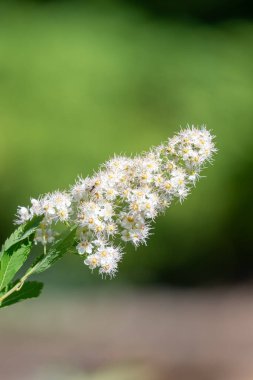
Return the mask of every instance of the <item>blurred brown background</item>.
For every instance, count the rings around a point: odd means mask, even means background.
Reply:
[[[116,279],[104,281],[85,267],[77,256],[67,256],[40,279],[47,283],[40,300],[27,302],[2,311],[0,317],[0,380],[33,379],[81,379],[173,379],[178,380],[253,379],[252,283],[253,267],[252,243],[253,209],[251,198],[253,179],[253,26],[250,2],[236,0],[204,1],[135,0],[115,1],[0,1],[0,170],[1,186],[0,241],[4,240],[12,230],[15,211],[19,204],[27,204],[31,196],[69,186],[79,174],[87,176],[114,153],[137,153],[159,143],[188,123],[198,125],[205,123],[215,133],[219,151],[214,164],[205,171],[207,178],[203,178],[183,205],[176,204],[158,220],[147,247],[140,247],[136,252],[129,247]]]

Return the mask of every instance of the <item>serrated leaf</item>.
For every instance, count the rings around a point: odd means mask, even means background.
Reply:
[[[42,255],[37,259],[35,263],[32,267],[32,272],[35,273],[40,273],[46,270],[58,260],[66,253],[73,249],[75,240],[76,228],[70,232],[66,232],[62,233],[56,243],[55,243],[51,245],[50,249],[46,255]]]
[[[23,225],[19,226],[10,236],[10,237],[6,239],[5,243],[3,244],[0,256],[0,259],[5,251],[12,249],[13,250],[17,248],[16,246],[22,244],[23,240],[24,240],[30,237],[36,230],[40,223],[43,217],[39,216],[38,217],[34,217],[31,221],[29,221]]]
[[[27,222],[23,225],[23,229],[24,233],[25,233],[35,228],[36,229],[41,222],[43,218],[43,216],[36,216],[32,218],[33,219]]]
[[[5,242],[2,248],[2,251],[0,257],[0,292],[10,282],[26,260],[30,251],[32,245],[29,239],[35,232],[42,218],[43,217],[37,217],[23,225],[17,228]]]
[[[22,235],[23,229],[23,227],[21,226],[19,226],[6,240],[2,247],[1,251],[1,255],[0,256],[12,246],[17,243]]]
[[[26,299],[34,298],[39,296],[43,287],[43,283],[38,282],[34,281],[30,281],[32,282],[28,282],[24,283],[24,284],[20,290],[16,291],[13,293],[0,303],[0,308],[2,308],[8,306]],[[15,285],[15,283],[11,283],[10,288]],[[0,292],[0,296],[4,294],[3,291],[1,294]]]
[[[28,242],[26,245],[24,244],[14,251],[10,250],[5,251],[2,256],[0,262],[0,290],[1,290],[6,287],[13,278],[17,272],[19,270],[26,260],[31,249],[32,242]]]
[[[36,216],[30,221],[29,221],[24,225],[23,230],[22,240],[28,238],[30,235],[34,234],[36,230],[40,224],[43,218],[43,216]]]

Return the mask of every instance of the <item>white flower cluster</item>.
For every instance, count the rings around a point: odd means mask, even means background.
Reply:
[[[188,127],[160,146],[153,148],[148,152],[136,157],[130,158],[123,156],[116,156],[105,163],[95,175],[85,179],[79,178],[75,185],[67,192],[57,192],[46,195],[38,199],[32,199],[30,208],[19,207],[17,223],[21,224],[39,215],[43,215],[43,220],[36,233],[35,243],[39,242],[45,245],[54,241],[57,232],[55,226],[57,222],[64,222],[68,224],[77,226],[77,250],[80,255],[85,255],[84,263],[91,269],[98,268],[100,273],[112,275],[116,273],[118,264],[122,256],[122,249],[115,243],[120,241],[131,242],[136,246],[145,243],[150,233],[151,222],[170,205],[173,199],[185,200],[191,187],[195,184],[205,163],[211,160],[213,154],[216,150],[213,141],[213,137],[205,127],[198,129]]]

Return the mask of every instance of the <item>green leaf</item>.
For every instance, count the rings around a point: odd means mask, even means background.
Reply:
[[[30,221],[23,225],[17,228],[5,242],[2,248],[2,251],[0,257],[0,291],[8,285],[8,284],[13,278],[17,272],[25,262],[31,249],[32,244],[29,238],[33,236],[42,218],[43,217],[36,217]]]
[[[0,259],[3,254],[3,253],[9,249],[18,242],[21,236],[22,236],[23,230],[23,226],[20,226],[10,235],[9,239],[8,237],[2,247]]]
[[[44,217],[43,215],[41,216],[34,216],[31,221],[26,222],[23,226],[24,233],[31,230],[35,228],[36,229],[43,219]]]
[[[62,233],[59,237],[59,238],[55,243],[51,245],[50,249],[46,255],[42,255],[37,259],[35,263],[32,267],[32,272],[35,273],[40,273],[46,270],[58,260],[66,253],[72,250],[74,247],[76,231],[76,227],[70,232],[66,231]]]
[[[24,284],[20,290],[16,291],[13,293],[0,303],[0,308],[2,308],[8,306],[26,299],[34,298],[39,296],[43,287],[43,283],[32,281],[33,282],[28,282],[24,283]],[[15,284],[16,283],[12,283],[8,288],[12,288]],[[0,292],[0,296],[4,294],[3,291],[1,294]]]
[[[27,222],[23,227],[23,234],[22,239],[24,239],[28,237],[35,232],[38,227],[43,219],[43,216],[34,216],[32,220]]]
[[[6,287],[13,278],[17,272],[19,270],[26,260],[31,249],[32,242],[28,242],[26,245],[24,244],[14,251],[10,250],[5,251],[2,256],[0,262],[0,290],[1,290]]]
[[[12,250],[16,249],[16,245],[21,245],[23,241],[24,240],[28,238],[33,234],[34,234],[40,223],[42,219],[42,216],[37,216],[39,217],[35,217],[30,221],[29,221],[25,224],[20,226],[11,234],[9,238],[8,237],[2,247],[2,249],[0,255],[0,260],[2,256],[7,250],[13,249]]]

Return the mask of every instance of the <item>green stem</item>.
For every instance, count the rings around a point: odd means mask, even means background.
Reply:
[[[3,295],[0,298],[0,305],[2,301],[3,301],[13,293],[20,290],[27,279],[29,277],[34,273],[32,272],[38,273],[41,271],[43,271],[53,264],[56,260],[63,256],[63,254],[67,252],[69,248],[73,246],[73,242],[74,236],[76,232],[76,228],[75,228],[70,231],[70,233],[55,244],[52,247],[52,255],[57,253],[57,255],[51,257],[51,262],[47,263],[46,264],[46,268],[43,269],[38,272],[39,266],[39,264],[44,263],[46,258],[44,257],[50,255],[50,251],[47,253],[46,247],[44,247],[44,254],[36,264],[26,272],[22,278],[9,290]]]
[[[8,297],[13,293],[20,290],[22,287],[24,283],[27,279],[33,272],[33,268],[31,268],[31,270],[26,273],[17,283],[14,287],[13,287],[6,293],[1,297],[0,298],[0,303]]]

